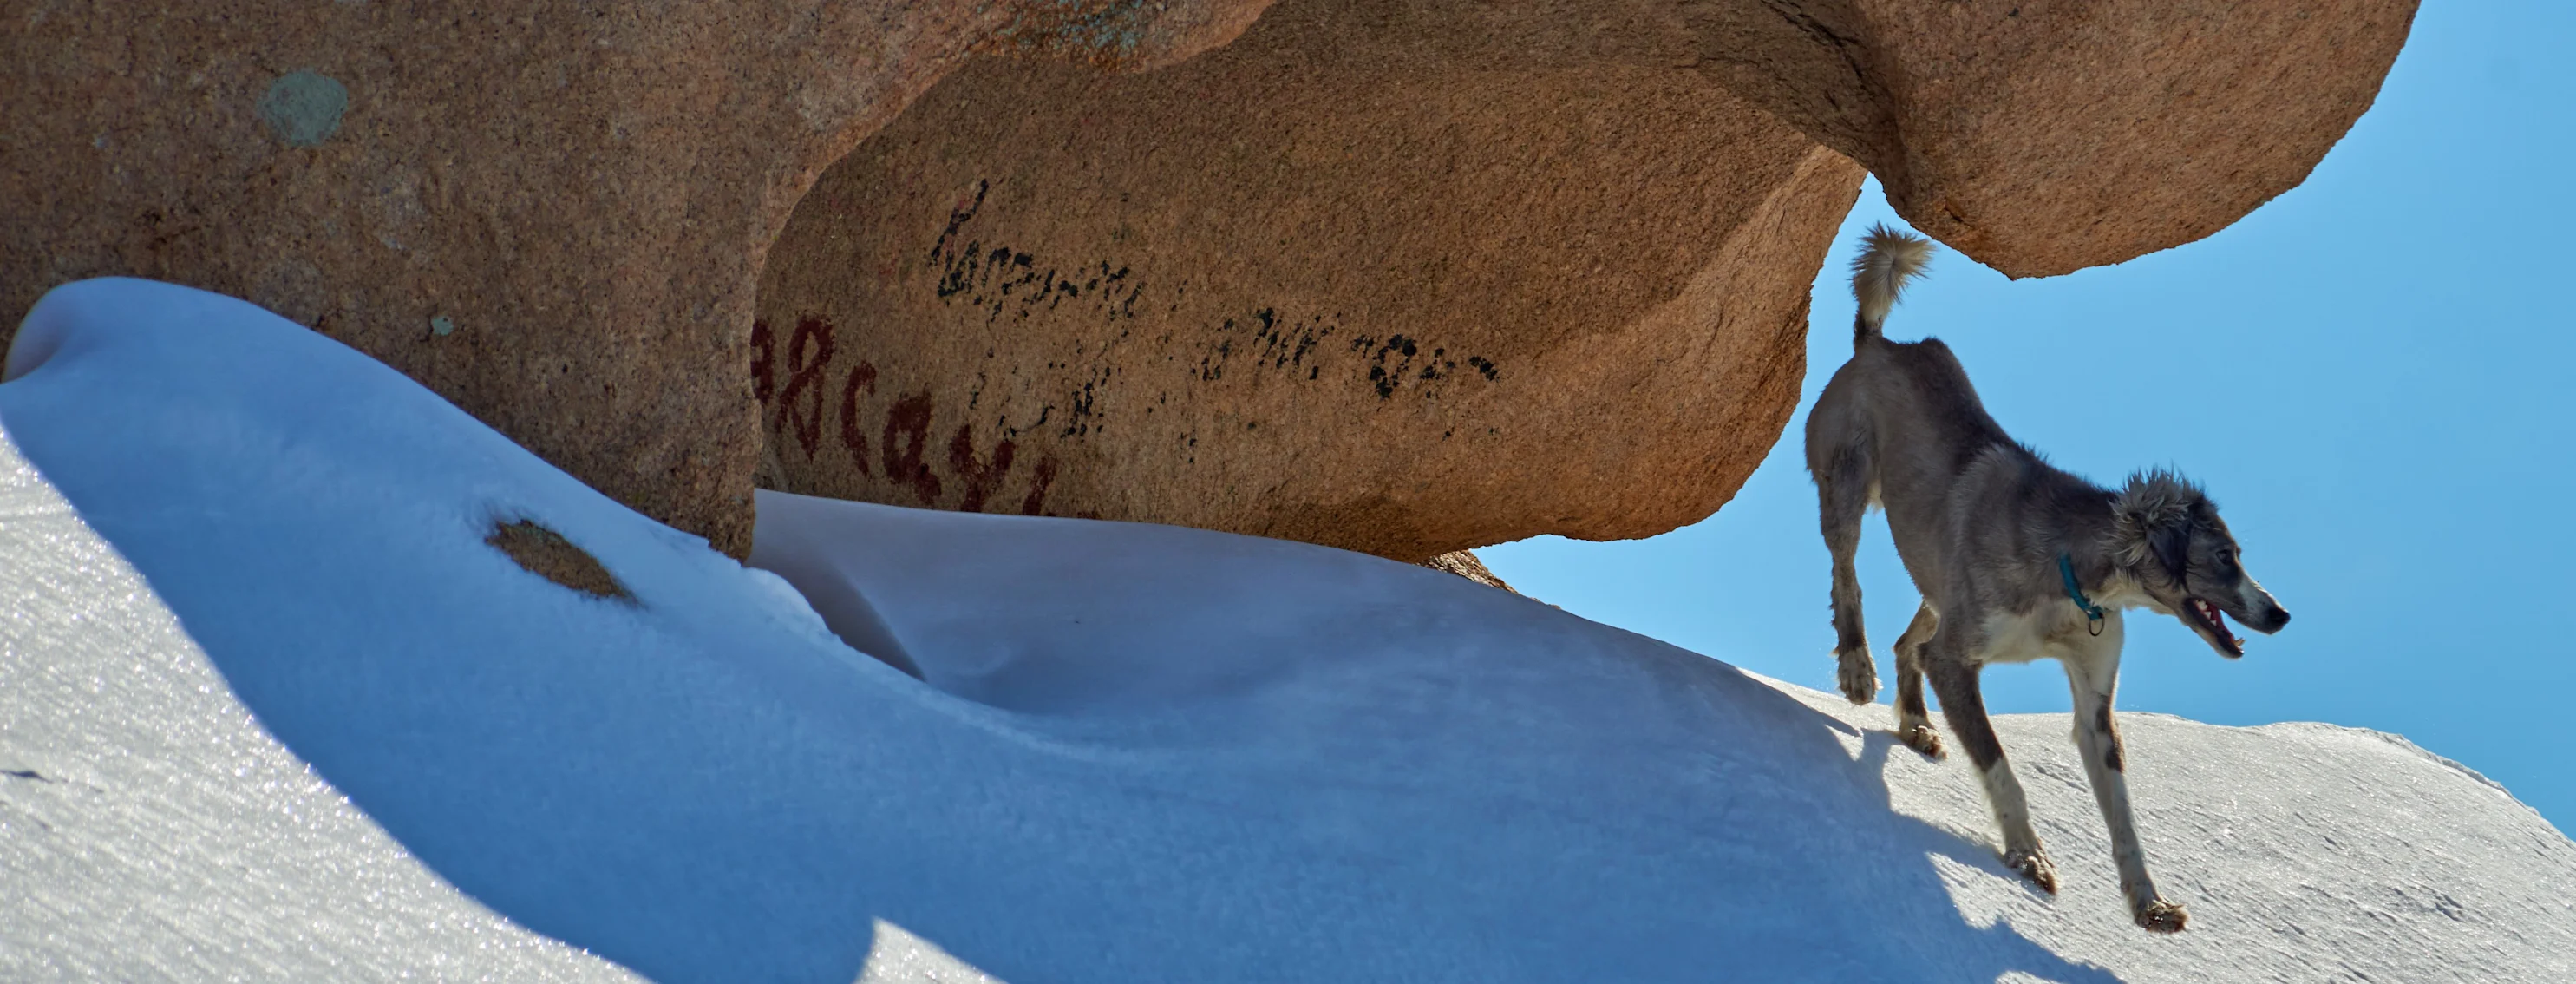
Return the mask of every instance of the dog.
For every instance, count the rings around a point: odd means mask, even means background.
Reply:
[[[2245,571],[2236,540],[2203,490],[2168,469],[2141,471],[2115,492],[2058,469],[2008,435],[1984,409],[1958,359],[1940,340],[1894,343],[1881,335],[1885,317],[1930,256],[1927,239],[1877,226],[1853,265],[1854,355],[1829,381],[1806,423],[1806,459],[1819,496],[1821,528],[1832,558],[1831,602],[1840,690],[1855,705],[1873,701],[1879,683],[1864,631],[1853,561],[1866,510],[1883,507],[1899,554],[1922,598],[1912,622],[1895,643],[1897,736],[1927,758],[1942,758],[1942,743],[1926,712],[1922,686],[1927,677],[1953,734],[1976,768],[2003,835],[2005,864],[2053,895],[2057,877],[1982,703],[1979,676],[1983,665],[2054,658],[2064,666],[2073,694],[2074,737],[2110,835],[2124,895],[2139,926],[2166,934],[2185,928],[2186,909],[2159,896],[2146,868],[2125,783],[2123,747],[2111,709],[2128,608],[2173,615],[2226,658],[2244,653],[2226,618],[2266,635],[2285,627],[2290,614]]]

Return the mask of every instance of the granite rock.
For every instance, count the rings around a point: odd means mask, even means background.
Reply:
[[[748,374],[754,283],[767,248],[812,178],[970,53],[1058,58],[1114,69],[1150,68],[1231,38],[1258,14],[1265,0],[967,3],[898,2],[635,5],[557,2],[498,5],[217,0],[175,6],[61,0],[0,6],[0,344],[40,293],[72,279],[121,274],[173,281],[250,299],[386,361],[596,488],[739,556],[749,548],[751,476],[760,451]]]
[[[1982,263],[2016,277],[2055,275],[2125,260],[2207,237],[2302,181],[2372,102],[2408,33],[2418,0],[2112,0],[2106,3],[2053,0],[1796,0],[1686,3],[1675,9],[1694,39],[1693,58],[1703,70],[1812,138],[1859,161],[1881,180],[1895,209],[1920,230]]]
[[[763,278],[751,365],[775,455],[767,484],[785,491],[912,506],[1156,521],[1315,542],[1409,561],[1543,533],[1599,539],[1645,536],[1705,517],[1730,498],[1780,434],[1799,394],[1809,285],[1862,177],[1859,167],[1692,71],[1633,58],[1668,49],[1668,35],[1607,30],[1574,37],[1519,8],[1397,7],[1351,0],[1286,0],[1234,43],[1158,72],[1110,76],[1054,64],[988,62],[961,67],[817,182],[780,237]]]

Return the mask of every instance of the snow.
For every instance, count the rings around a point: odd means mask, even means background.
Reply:
[[[2315,724],[2228,729],[2151,715],[2123,716],[2141,825],[2159,884],[2194,916],[2181,937],[2154,937],[2128,924],[2063,715],[1998,719],[2065,883],[2052,900],[2004,872],[1973,776],[1894,746],[1885,716],[1438,572],[1317,547],[1170,527],[940,513],[763,494],[755,571],[604,499],[382,365],[242,302],[146,281],[96,280],[57,289],[28,316],[0,392],[0,598],[0,770],[0,814],[0,978],[514,979],[1082,981],[1183,980],[2531,980],[2576,978],[2576,846],[2499,788],[2394,737]],[[555,587],[481,543],[494,521],[534,519],[598,557],[636,596],[630,604]]]
[[[256,724],[169,612],[125,563],[7,446],[0,446],[0,723],[0,937],[0,980],[391,980],[408,975],[442,980],[613,981],[633,979],[612,966],[510,924],[438,880]]]

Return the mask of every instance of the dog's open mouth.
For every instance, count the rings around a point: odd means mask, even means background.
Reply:
[[[2187,598],[2186,607],[2200,632],[2228,658],[2240,658],[2244,655],[2243,640],[2234,636],[2227,626],[2223,613],[2213,604],[2197,597]]]

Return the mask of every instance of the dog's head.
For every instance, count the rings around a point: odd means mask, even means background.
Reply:
[[[2291,616],[2243,568],[2238,544],[2204,492],[2178,475],[2160,469],[2133,475],[2113,503],[2112,559],[2144,590],[2157,610],[2176,616],[2223,655],[2233,659],[2243,656],[2242,641],[2231,634],[2221,613],[2256,631],[2268,634],[2285,627]]]

